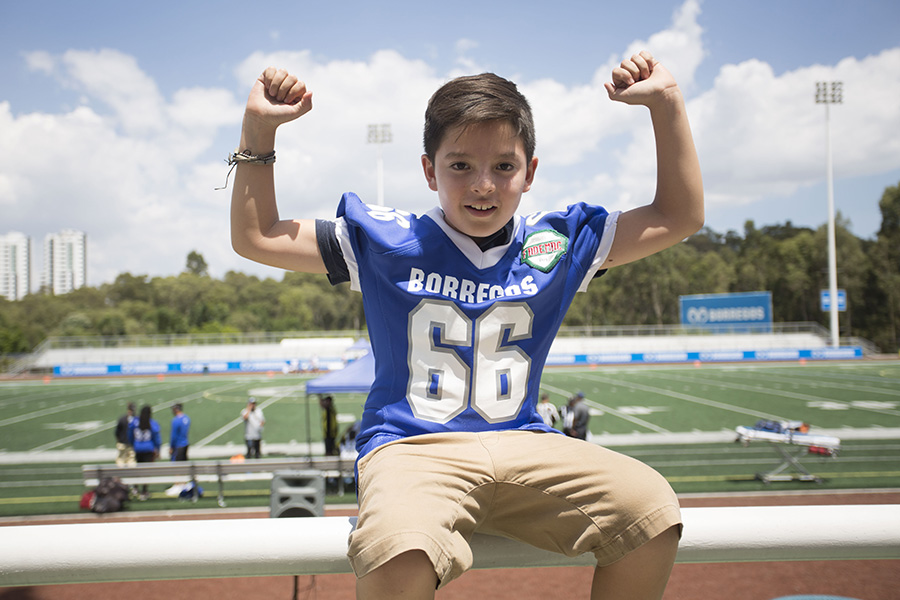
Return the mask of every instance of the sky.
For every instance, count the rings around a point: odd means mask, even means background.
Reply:
[[[684,94],[703,173],[709,227],[718,233],[787,222],[814,229],[827,224],[827,132],[831,139],[835,208],[857,237],[873,239],[881,224],[878,203],[886,187],[900,184],[900,3],[892,0],[650,0],[637,3],[585,1],[410,2],[215,2],[16,2],[0,0],[0,234],[16,230],[33,237],[32,289],[39,287],[43,236],[68,228],[88,234],[88,286],[111,282],[120,273],[165,277],[183,272],[190,251],[202,253],[214,278],[231,270],[280,279],[283,272],[239,258],[230,247],[228,213],[230,190],[221,190],[228,169],[224,159],[238,144],[244,103],[253,81],[267,65],[288,68],[305,81],[314,95],[314,111],[278,130],[276,184],[282,218],[332,218],[342,193],[352,191],[376,203],[378,153],[384,163],[384,204],[421,215],[438,202],[428,188],[420,168],[422,116],[430,93],[453,76],[490,71],[514,80],[531,102],[535,116],[539,165],[534,187],[523,196],[520,213],[562,208],[580,200],[622,211],[652,201],[656,167],[649,111],[608,101],[603,85],[615,65],[638,50],[647,49],[673,73]],[[815,83],[842,81],[842,103],[826,106],[815,102]],[[367,144],[368,124],[391,124],[391,143]]]

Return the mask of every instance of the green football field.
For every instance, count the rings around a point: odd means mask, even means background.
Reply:
[[[577,391],[584,392],[592,414],[590,425],[592,439],[643,460],[664,473],[678,493],[867,488],[900,488],[900,361],[857,361],[778,364],[567,368],[547,369],[541,385],[557,406]],[[81,464],[110,463],[115,459],[113,428],[127,402],[151,405],[166,442],[170,431],[171,405],[180,401],[192,419],[191,450],[193,458],[229,457],[243,452],[242,426],[238,416],[249,395],[255,395],[267,418],[263,450],[268,456],[305,455],[308,438],[315,452],[321,452],[321,417],[316,397],[306,397],[303,375],[247,375],[111,379],[58,379],[0,382],[0,515],[77,512],[82,491]],[[815,432],[841,437],[841,449],[836,457],[800,456],[801,465],[825,480],[821,483],[795,481],[763,483],[754,477],[782,463],[777,447],[765,442],[735,443],[735,426],[750,426],[760,419],[805,421]],[[229,505],[268,506],[267,481],[229,484]],[[342,430],[362,414],[363,395],[335,395]],[[163,495],[161,485],[148,503],[131,503],[130,508],[174,508],[186,505]],[[215,507],[215,492],[201,499],[196,506]],[[783,451],[803,452],[803,448],[781,444]],[[353,501],[351,495],[329,501]]]

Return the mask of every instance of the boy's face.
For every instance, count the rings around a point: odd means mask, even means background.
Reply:
[[[434,163],[426,156],[422,156],[423,167],[430,189],[437,191],[446,222],[455,229],[475,239],[485,238],[500,230],[516,212],[522,194],[530,189],[537,165],[537,158],[526,159],[524,144],[508,121],[496,120],[452,129],[447,132],[437,150]]]

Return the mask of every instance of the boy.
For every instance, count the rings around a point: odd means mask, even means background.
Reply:
[[[352,194],[344,194],[334,221],[280,220],[276,206],[272,164],[276,128],[312,109],[312,95],[294,75],[269,67],[255,83],[245,111],[232,200],[232,243],[241,256],[284,269],[328,274],[332,283],[346,281],[362,292],[377,373],[366,404],[358,441],[359,519],[347,551],[357,577],[357,598],[434,598],[434,591],[471,567],[470,535],[475,531],[498,534],[571,555],[593,551],[598,561],[591,592],[594,598],[638,600],[661,597],[674,560],[681,524],[676,496],[662,477],[642,463],[547,428],[535,409],[541,373],[551,343],[576,290],[583,289],[600,270],[631,262],[677,243],[703,226],[702,181],[681,94],[672,76],[646,51],[620,63],[606,87],[610,99],[649,107],[657,143],[657,192],[652,204],[619,214],[579,203],[563,211],[515,215],[522,194],[531,188],[537,166],[530,106],[512,83],[491,74],[456,79],[439,88],[427,105],[422,166],[429,188],[438,194],[440,206],[421,217],[382,207],[368,207]]]

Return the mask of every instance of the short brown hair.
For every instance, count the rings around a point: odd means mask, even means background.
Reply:
[[[523,142],[527,161],[531,160],[534,154],[536,142],[532,113],[528,101],[518,90],[514,83],[492,73],[483,73],[479,75],[458,77],[446,83],[435,92],[429,101],[425,115],[424,138],[424,150],[429,159],[434,161],[437,150],[447,131],[455,127],[495,120],[506,120],[512,125]]]

